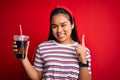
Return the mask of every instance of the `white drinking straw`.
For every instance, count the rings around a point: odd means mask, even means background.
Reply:
[[[20,29],[20,34],[23,35],[22,30],[21,24],[19,25]]]

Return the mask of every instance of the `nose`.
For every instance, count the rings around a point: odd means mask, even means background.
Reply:
[[[59,27],[58,25],[57,32],[61,32],[62,31],[62,27],[60,25]]]

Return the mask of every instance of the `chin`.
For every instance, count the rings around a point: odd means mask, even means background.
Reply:
[[[57,39],[58,42],[62,43],[66,41],[66,39]]]

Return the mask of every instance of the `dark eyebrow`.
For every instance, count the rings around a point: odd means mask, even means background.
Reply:
[[[61,24],[68,23],[66,22],[62,22]]]
[[[64,24],[68,22],[63,22],[59,24]],[[58,25],[56,24],[50,24],[53,25]]]
[[[53,25],[57,25],[55,24],[50,24]]]

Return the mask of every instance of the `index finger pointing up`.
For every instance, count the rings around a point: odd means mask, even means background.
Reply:
[[[82,37],[82,46],[85,46],[85,38],[84,40],[85,34],[83,34]]]

